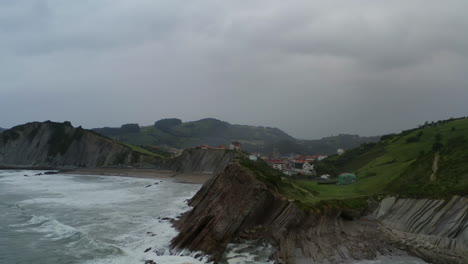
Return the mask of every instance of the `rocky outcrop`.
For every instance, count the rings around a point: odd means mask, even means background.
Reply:
[[[380,235],[379,226],[376,221],[364,219],[357,221],[346,220],[354,213],[359,216],[362,212],[358,210],[354,212],[337,208],[324,208],[319,211],[306,212],[257,179],[246,169],[234,161],[203,186],[189,203],[194,209],[182,216],[176,225],[180,232],[172,242],[172,247],[177,250],[188,249],[194,251],[201,251],[212,256],[213,260],[219,260],[228,243],[241,239],[266,239],[277,247],[277,253],[272,257],[279,263],[344,263],[356,259],[372,259],[380,255],[403,255],[407,254],[391,244]]]
[[[464,197],[454,196],[453,198],[445,200],[417,199],[398,199],[394,197],[385,198],[377,209],[374,214],[382,223],[385,228],[385,233],[391,238],[404,244],[410,248],[413,253],[434,263],[468,263],[468,198]]]
[[[157,164],[157,160],[153,157],[133,150],[129,147],[91,131],[80,128],[75,128],[68,122],[62,123],[49,122],[38,122],[30,123],[15,127],[0,134],[0,166],[7,167],[52,167],[56,168],[69,167],[93,167],[118,166],[134,164]]]
[[[260,239],[269,241],[278,249],[272,257],[277,263],[349,263],[356,260],[373,259],[382,256],[401,256],[416,255],[432,263],[468,263],[467,254],[468,228],[468,211],[467,198],[455,197],[450,200],[401,199],[387,198],[379,202],[375,201],[371,203],[375,209],[351,209],[342,207],[335,202],[324,202],[321,206],[305,211],[257,178],[246,168],[234,161],[204,185],[189,203],[194,208],[182,216],[176,225],[180,232],[172,242],[173,249],[178,250],[188,249],[192,251],[200,251],[211,256],[214,261],[220,260],[227,244],[246,239]]]
[[[169,167],[174,170],[178,172],[185,173],[217,173],[223,170],[226,165],[235,158],[240,155],[243,155],[239,152],[235,151],[224,150],[210,149],[194,149],[186,149],[181,155],[169,162]]]

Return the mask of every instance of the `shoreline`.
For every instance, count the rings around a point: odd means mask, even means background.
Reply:
[[[156,179],[174,179],[177,183],[199,184],[203,184],[214,175],[211,173],[183,173],[170,170],[149,169],[139,168],[80,168],[70,169],[47,167],[26,167],[0,166],[0,170],[15,170],[58,171],[54,174],[93,176],[109,176],[128,177]]]
[[[57,173],[69,175],[87,175],[110,176],[128,177],[143,178],[166,179],[173,179],[177,182],[181,183],[202,184],[204,183],[213,176],[211,173],[181,173],[174,171],[166,170],[148,169],[126,168],[80,168],[78,169],[65,170],[61,170]]]

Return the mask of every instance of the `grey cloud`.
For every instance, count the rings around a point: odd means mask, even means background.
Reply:
[[[222,1],[208,0],[192,2],[183,1],[123,0],[69,1],[49,0],[7,0],[0,3],[0,112],[9,114],[0,119],[0,126],[5,127],[33,120],[71,120],[74,124],[90,127],[119,125],[126,122],[149,124],[160,118],[177,116],[187,121],[210,116],[237,123],[280,127],[294,136],[312,138],[340,133],[355,133],[371,135],[397,131],[425,121],[467,114],[463,98],[468,98],[467,80],[468,68],[467,2],[454,0],[440,2],[435,0],[393,1],[360,0],[352,1],[314,1],[296,0]]]

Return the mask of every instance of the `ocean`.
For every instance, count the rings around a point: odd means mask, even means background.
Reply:
[[[52,175],[37,175],[43,171],[26,171],[0,170],[0,264],[138,264],[150,259],[159,264],[206,263],[206,259],[195,252],[185,252],[176,255],[171,253],[169,249],[170,240],[178,234],[167,218],[173,218],[190,209],[186,202],[197,192],[201,185],[179,183],[169,179],[150,179],[112,176]],[[238,245],[229,245],[223,262],[232,264],[269,263],[268,258],[275,249],[271,246],[257,242]],[[360,263],[396,263],[384,260]],[[425,263],[416,259],[405,259],[411,263]]]

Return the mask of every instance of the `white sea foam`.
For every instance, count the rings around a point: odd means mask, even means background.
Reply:
[[[26,172],[20,172],[8,179],[2,179],[3,183],[11,184],[10,189],[23,193],[33,193],[38,194],[18,202],[20,206],[27,209],[38,208],[53,212],[63,212],[71,215],[59,215],[60,221],[53,216],[35,215],[25,223],[15,225],[16,228],[43,234],[43,239],[51,241],[63,242],[63,246],[72,249],[75,256],[87,252],[100,252],[90,260],[84,260],[83,263],[99,264],[104,263],[138,263],[148,259],[152,259],[159,263],[206,263],[205,259],[194,258],[195,253],[182,253],[176,256],[172,255],[169,249],[170,240],[178,234],[169,221],[160,219],[165,217],[174,218],[189,209],[185,201],[195,194],[200,185],[185,185],[166,180],[146,179],[100,176],[47,175],[24,177],[18,175]],[[107,252],[119,247],[120,252]],[[143,252],[150,248],[149,252]]]
[[[274,263],[268,259],[274,252],[275,250],[273,246],[260,241],[244,241],[246,242],[236,244],[232,243],[227,246],[224,258],[229,264],[247,264],[254,263],[261,264]]]
[[[167,180],[146,179],[100,176],[49,175],[33,176],[37,171],[0,171],[1,175],[0,182],[1,194],[12,194],[13,200],[8,200],[6,204],[17,205],[7,207],[11,215],[17,215],[7,231],[20,232],[25,237],[18,243],[24,247],[20,253],[28,254],[28,248],[40,250],[29,252],[35,256],[40,253],[44,259],[51,260],[36,263],[57,263],[55,259],[61,259],[71,263],[94,264],[115,264],[142,263],[146,260],[151,259],[158,263],[176,264],[189,263],[207,263],[206,257],[200,259],[201,253],[184,251],[173,256],[169,249],[170,241],[178,234],[169,221],[160,219],[167,217],[173,218],[190,209],[185,201],[193,196],[201,185],[180,184]],[[252,242],[241,244],[230,244],[225,255],[226,261],[231,264],[268,263],[268,257],[274,250],[271,246]],[[16,249],[0,249],[0,253],[11,252]],[[30,218],[21,223],[14,223],[25,219],[29,214]],[[28,239],[30,233],[35,234],[34,239]],[[17,261],[17,257],[13,256],[11,261]],[[18,236],[14,233],[13,238]],[[373,264],[378,262],[368,262]]]
[[[421,259],[409,256],[392,256],[394,257],[388,256],[380,256],[382,257],[378,257],[378,259],[374,260],[364,260],[360,261],[352,262],[352,264],[424,264],[428,263],[421,260]]]

